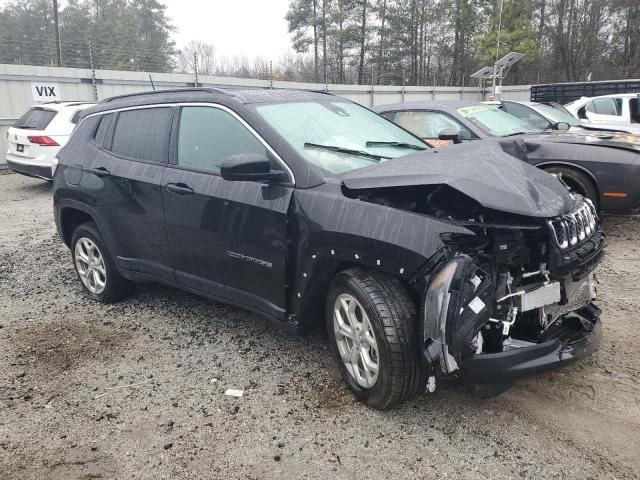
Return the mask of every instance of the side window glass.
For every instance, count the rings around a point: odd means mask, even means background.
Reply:
[[[106,141],[109,134],[110,129],[115,118],[116,114],[107,114],[101,116],[98,126],[95,133],[94,138],[97,144],[103,147],[107,148]]]
[[[541,115],[530,108],[520,104],[512,103],[505,103],[503,107],[505,111],[541,130],[545,130],[550,128],[550,122]]]
[[[397,124],[410,131],[421,138],[434,140],[439,138],[439,135],[442,130],[452,129],[456,131],[461,139],[469,139],[476,138],[473,133],[454,119],[444,113],[428,111],[405,111],[397,113],[394,120]]]
[[[592,103],[595,109],[595,113],[605,115],[610,115],[617,116],[621,115],[621,108],[622,104],[620,99],[620,109],[616,102],[613,98],[601,98],[599,99],[594,99]],[[592,110],[586,109],[589,111],[594,111]]]
[[[167,162],[172,112],[167,106],[158,108],[153,108],[122,111],[118,115],[114,132],[111,150],[115,153],[130,158],[158,162]]]
[[[226,158],[233,155],[245,153],[252,153],[267,156],[266,148],[246,127],[231,114],[221,109],[212,107],[182,107],[179,128],[177,161],[178,165],[219,174],[221,165]]]

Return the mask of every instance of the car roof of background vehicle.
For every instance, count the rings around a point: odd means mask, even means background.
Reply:
[[[88,108],[96,104],[95,102],[83,101],[67,101],[63,102],[48,102],[30,105],[29,108],[39,108],[56,111],[61,111],[66,108],[71,107],[78,107],[78,109],[83,109]]]
[[[596,99],[605,98],[636,98],[640,97],[640,92],[636,93],[622,93],[603,95],[599,96],[589,97],[584,96],[578,99],[568,103],[564,106],[576,106],[585,104],[592,100]]]
[[[523,101],[517,100],[501,100],[502,103],[513,103],[523,105],[525,106],[529,106],[533,107],[541,104],[548,105],[552,102],[541,102]]]
[[[620,97],[625,98],[632,98],[640,96],[640,93],[618,93],[616,94],[611,94],[592,97],[581,97],[584,98],[588,98],[592,99],[597,98]]]
[[[482,104],[482,101],[466,101],[459,100],[455,101],[424,101],[404,102],[389,104],[373,107],[372,110],[378,113],[393,111],[416,110],[438,110],[453,113],[459,108],[469,107]]]

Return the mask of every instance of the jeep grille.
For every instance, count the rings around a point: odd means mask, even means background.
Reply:
[[[558,247],[563,250],[574,247],[588,239],[596,231],[598,220],[597,213],[591,201],[585,198],[585,201],[578,209],[573,212],[554,219],[548,222],[550,228],[554,239]]]

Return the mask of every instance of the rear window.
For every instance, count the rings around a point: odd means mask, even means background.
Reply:
[[[43,130],[46,128],[56,115],[57,111],[37,107],[29,110],[14,123],[13,127],[22,129]]]
[[[116,154],[135,159],[159,162],[168,162],[169,141],[172,112],[170,108],[161,107],[155,108],[124,111],[119,113],[113,136],[111,150]]]

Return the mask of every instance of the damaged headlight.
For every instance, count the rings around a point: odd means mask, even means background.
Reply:
[[[427,350],[426,352],[432,364],[439,359],[444,360],[443,369],[446,372],[450,372],[455,371],[458,367],[454,358],[448,354],[448,349],[446,343],[446,330],[447,316],[450,300],[450,289],[451,283],[458,268],[458,262],[452,260],[442,268],[433,279],[430,284],[425,296],[424,309],[424,317],[423,338],[426,343]]]
[[[431,279],[424,298],[423,315],[423,338],[427,360],[434,366],[438,362],[445,373],[451,373],[459,368],[459,363],[464,356],[474,353],[473,339],[483,324],[487,322],[493,307],[492,299],[495,293],[495,287],[489,275],[477,266],[472,258],[466,255],[458,255],[442,267]]]

